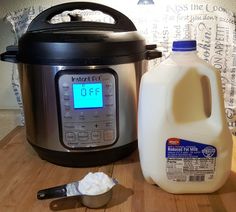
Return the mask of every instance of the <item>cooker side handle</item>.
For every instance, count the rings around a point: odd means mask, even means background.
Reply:
[[[0,60],[3,61],[14,63],[18,63],[17,56],[18,50],[18,46],[9,46],[6,48],[6,52],[2,53],[0,56]]]
[[[27,32],[38,31],[50,30],[69,29],[75,29],[77,30],[81,29],[108,30],[124,32],[127,31],[136,31],[136,28],[132,21],[126,16],[120,12],[114,9],[107,6],[95,3],[89,2],[73,2],[71,3],[66,3],[54,6],[44,11],[34,18],[28,28]],[[50,21],[54,16],[68,10],[74,10],[77,9],[89,9],[95,11],[100,11],[111,16],[115,22],[114,24],[99,22],[74,21],[55,24],[51,24]]]
[[[158,47],[154,44],[149,44],[151,45],[146,45],[146,50],[147,50],[145,55],[145,59],[148,60],[150,60],[162,57],[162,52],[159,51],[155,48]]]

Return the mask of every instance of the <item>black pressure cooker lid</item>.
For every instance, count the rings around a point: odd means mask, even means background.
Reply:
[[[59,31],[55,32],[26,33],[19,42],[19,48],[18,59],[20,62],[34,64],[50,64],[77,65],[113,64],[137,61],[144,58],[144,54],[146,50],[144,41],[137,33],[131,32],[124,33],[104,32],[88,32],[90,31],[77,32]]]
[[[109,7],[97,3],[81,2],[74,2],[72,3],[67,3],[55,6],[48,9],[39,14],[30,24],[26,33],[20,38],[18,47],[14,48],[10,47],[6,53],[1,55],[1,60],[31,64],[54,65],[97,65],[118,64],[138,61],[144,59],[150,59],[160,57],[161,53],[154,50],[157,46],[153,45],[145,45],[145,39],[137,33],[136,28],[130,19],[123,14]],[[85,9],[98,10],[111,16],[115,22],[114,24],[97,22],[88,22],[76,20],[72,20],[69,22],[54,24],[50,23],[50,20],[56,15],[68,10],[74,10],[77,9]]]

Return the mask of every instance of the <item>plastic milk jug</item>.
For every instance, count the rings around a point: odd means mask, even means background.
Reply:
[[[197,56],[196,49],[196,41],[189,40],[187,41],[175,41],[172,48],[173,52],[170,57],[160,64],[156,70],[150,71],[145,73],[142,78],[140,87],[138,117],[138,144],[141,166],[144,177],[149,183],[156,184],[166,191],[172,193],[208,193],[213,192],[220,188],[226,181],[230,173],[232,156],[232,137],[228,128],[225,115],[220,75],[218,71]]]

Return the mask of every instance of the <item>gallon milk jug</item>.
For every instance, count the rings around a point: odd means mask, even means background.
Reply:
[[[199,58],[196,53],[196,41],[190,40],[186,41],[177,41],[173,43],[173,52],[171,56],[159,65],[156,70],[146,72],[142,77],[140,89],[138,116],[138,144],[142,171],[145,178],[149,183],[155,183],[168,192],[173,193],[206,193],[213,192],[220,188],[226,181],[230,173],[231,168],[232,148],[232,137],[228,128],[225,116],[221,84],[220,73],[204,61]]]

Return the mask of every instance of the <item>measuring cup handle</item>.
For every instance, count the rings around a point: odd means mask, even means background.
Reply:
[[[128,17],[116,10],[107,6],[95,3],[87,2],[74,2],[70,3],[66,3],[54,6],[46,10],[41,13],[35,18],[34,18],[29,26],[27,31],[29,32],[33,31],[63,29],[73,28],[78,29],[87,29],[106,30],[119,31],[123,32],[128,31],[136,31],[136,27]],[[97,10],[109,15],[115,20],[115,24],[104,23],[100,22],[92,22],[74,21],[55,24],[51,24],[49,21],[56,15],[68,10],[74,10],[77,9],[89,9],[94,11]]]
[[[59,186],[46,189],[41,190],[37,192],[37,199],[41,200],[46,199],[56,198],[68,196],[67,195],[66,185],[61,185],[63,186]]]

